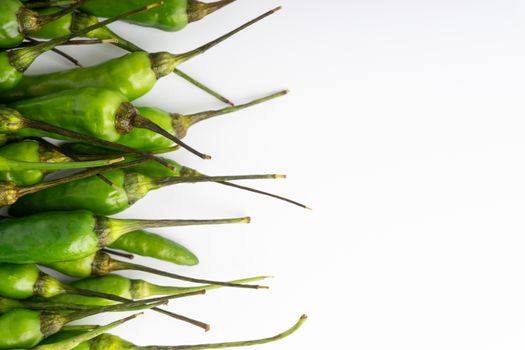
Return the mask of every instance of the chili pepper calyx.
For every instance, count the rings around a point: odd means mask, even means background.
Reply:
[[[17,131],[25,127],[25,120],[18,111],[7,107],[0,107],[0,133],[9,134],[15,133]]]
[[[0,183],[0,207],[3,206],[7,206],[13,204],[17,201],[19,197],[18,193],[18,189],[15,183],[11,182],[4,182]]]
[[[40,296],[46,298],[50,298],[54,296],[66,293],[68,290],[65,285],[53,277],[43,273],[41,273],[38,280],[36,282],[33,290],[35,296]]]
[[[22,6],[17,13],[17,17],[19,26],[19,30],[22,34],[27,35],[36,31],[40,29],[39,14],[36,12],[24,6]]]
[[[188,3],[188,10],[187,8],[188,20],[189,22],[193,22],[197,21],[218,10],[232,3],[237,0],[225,0],[217,1],[210,3],[206,3],[195,0],[189,0]]]
[[[124,177],[124,189],[127,195],[129,204],[133,204],[139,200],[146,196],[149,191],[158,187],[152,180],[152,179],[146,176],[139,173],[131,172],[133,173],[126,173]]]

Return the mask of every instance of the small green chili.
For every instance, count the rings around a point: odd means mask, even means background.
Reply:
[[[78,211],[41,213],[21,218],[8,218],[0,221],[0,262],[17,263],[50,263],[80,259],[95,253],[100,249],[111,244],[126,233],[142,229],[157,227],[200,225],[240,223],[249,223],[249,218],[220,219],[212,220],[152,220],[118,219],[95,215],[88,211],[82,210]]]

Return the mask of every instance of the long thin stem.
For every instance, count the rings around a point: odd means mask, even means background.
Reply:
[[[81,0],[45,0],[43,1],[35,1],[24,4],[25,7],[30,8],[50,7],[55,6],[64,6],[74,4],[80,1]]]
[[[74,337],[61,341],[56,342],[51,344],[40,345],[32,348],[31,350],[67,350],[72,349],[79,345],[96,337],[124,323],[134,319],[143,313],[138,313],[125,318],[114,322],[107,325],[94,328],[86,333],[83,333]]]
[[[204,291],[198,291],[200,292],[195,292],[178,295],[134,301],[124,300],[122,303],[106,306],[92,308],[88,310],[83,310],[65,315],[63,316],[66,322],[64,323],[69,323],[84,318],[102,313],[111,312],[122,312],[126,311],[135,310],[138,308],[153,308],[159,305],[156,304],[164,304],[170,300],[189,296],[202,295]]]
[[[196,155],[203,159],[211,159],[211,156],[202,153],[196,150],[192,147],[188,145],[175,136],[171,134],[152,121],[140,115],[136,115],[134,118],[134,122],[133,124],[135,127],[147,129],[163,136],[167,138],[183,148]]]
[[[185,281],[195,283],[207,284],[211,284],[220,286],[229,287],[252,289],[267,289],[266,286],[255,285],[241,284],[228,282],[209,280],[190,277],[178,274],[171,273],[141,265],[117,260],[112,260],[111,267],[113,271],[126,270],[136,270],[150,273],[171,278]]]
[[[169,346],[147,346],[139,347],[139,349],[144,350],[191,350],[214,349],[224,348],[241,347],[257,345],[273,342],[280,340],[287,337],[297,331],[303,324],[306,321],[307,317],[306,315],[302,315],[295,325],[290,328],[286,331],[272,337],[253,340],[230,342],[219,343],[201,344],[191,345]]]
[[[156,186],[163,187],[172,185],[176,184],[189,183],[212,182],[232,181],[237,180],[269,179],[281,179],[286,177],[285,175],[269,174],[264,174],[262,175],[242,175],[234,176],[236,175],[226,176],[203,176],[181,177],[172,177],[154,178],[153,182]]]
[[[24,308],[35,310],[57,311],[70,310],[74,311],[91,309],[92,307],[87,305],[69,304],[50,303],[40,302],[32,302],[23,300],[21,303]]]
[[[141,159],[130,162],[126,162],[115,164],[109,166],[92,169],[81,172],[65,177],[48,181],[31,186],[24,187],[20,187],[17,192],[19,197],[61,185],[67,183],[87,178],[104,172],[116,170],[125,168],[139,164],[143,163],[145,160]]]
[[[190,51],[176,56],[178,64],[180,64],[205,52],[224,41],[241,31],[261,20],[280,10],[282,8],[279,6],[248,22],[235,29],[224,35],[214,40],[195,49]]]
[[[250,192],[255,193],[273,198],[283,201],[287,202],[305,209],[311,210],[311,208],[307,206],[306,205],[285,197],[267,192],[244,186],[228,182],[221,181],[217,183],[219,183],[223,185],[239,189]]]
[[[221,108],[223,109],[205,111],[181,116],[189,121],[188,124],[190,126],[207,119],[218,116],[239,111],[271,100],[285,95],[290,92],[287,90],[283,90],[264,97],[256,99],[247,103],[229,107]],[[174,119],[178,117],[178,115],[174,115]]]
[[[250,217],[239,217],[241,218],[221,219],[188,220],[151,220],[129,219],[120,219],[108,218],[108,220],[111,224],[111,229],[116,231],[125,233],[140,230],[151,228],[174,227],[186,226],[203,225],[231,224],[238,223],[250,223]]]
[[[190,76],[186,73],[177,68],[173,69],[173,73],[179,76],[195,86],[200,89],[219,100],[220,101],[229,105],[233,106],[236,104],[230,100],[214,90]]]
[[[134,259],[135,256],[132,254],[125,253],[120,251],[113,250],[111,249],[105,248],[101,250],[101,251],[107,254],[118,256],[124,258],[131,260]]]
[[[93,297],[106,299],[115,301],[125,303],[132,301],[132,300],[115,295],[88,290],[76,288],[71,287],[71,293],[89,297]],[[152,310],[156,312],[161,313],[168,316],[196,326],[201,328],[207,331],[211,328],[209,325],[203,322],[178,314],[156,307],[153,307]],[[181,294],[177,297],[184,297],[204,294],[206,290],[200,290],[192,291],[187,293]]]
[[[173,166],[166,161],[151,154],[123,145],[99,139],[73,131],[65,129],[43,122],[24,118],[23,121],[25,126],[29,128],[33,128],[45,131],[80,140],[88,143],[119,150],[129,153],[136,154],[148,159],[153,160],[172,170],[174,169]]]
[[[42,162],[31,162],[19,161],[0,157],[0,171],[12,171],[35,170],[66,170],[84,168],[93,168],[115,163],[124,160],[122,157],[114,159],[106,160],[101,160],[81,162],[50,163]]]

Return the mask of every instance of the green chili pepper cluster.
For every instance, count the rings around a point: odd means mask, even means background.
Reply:
[[[137,314],[103,326],[94,325],[70,326],[70,322],[106,312],[150,310],[208,330],[209,324],[166,310],[162,307],[173,299],[201,295],[208,291],[220,288],[267,289],[256,283],[269,277],[261,276],[225,281],[219,281],[182,274],[170,269],[158,269],[114,257],[119,256],[132,260],[134,254],[192,267],[199,263],[199,258],[189,248],[156,233],[144,230],[165,227],[250,223],[250,217],[210,219],[119,219],[110,217],[127,209],[152,191],[173,185],[211,182],[275,198],[307,209],[303,204],[281,196],[237,184],[231,181],[284,178],[284,175],[270,174],[209,176],[159,155],[184,149],[204,159],[211,158],[182,141],[191,126],[213,117],[243,110],[287,94],[286,89],[239,105],[179,70],[179,65],[201,54],[280,9],[273,9],[208,43],[186,53],[176,54],[163,51],[149,53],[109,29],[107,25],[119,20],[142,26],[171,32],[178,31],[235,1],[221,0],[206,2],[195,0],[1,0],[0,5],[0,191],[0,206],[7,206],[8,217],[0,217],[0,349],[79,350],[162,350],[224,348],[257,345],[282,339],[295,332],[307,318],[303,315],[289,330],[269,338],[219,343],[170,346],[139,346],[106,332],[141,315]],[[175,73],[229,106],[190,114],[169,112],[150,106],[135,106],[133,101],[149,92],[159,78]],[[85,68],[74,58],[60,51],[59,46],[110,43],[128,51],[125,55]],[[36,76],[25,73],[39,56],[48,51],[59,53],[80,67]],[[133,270],[194,283],[190,286],[157,285],[142,279],[130,279],[111,272]],[[58,273],[77,279],[68,284],[60,279]],[[38,265],[56,271],[57,275],[44,272]],[[76,170],[65,175],[64,170]]]

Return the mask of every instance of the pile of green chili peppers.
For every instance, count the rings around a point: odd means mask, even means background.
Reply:
[[[6,208],[0,219],[0,349],[81,350],[141,350],[204,349],[252,346],[280,340],[295,332],[306,319],[304,315],[288,330],[268,338],[207,344],[156,346],[139,346],[106,332],[140,316],[141,312],[106,325],[72,325],[68,323],[101,313],[148,310],[207,330],[211,327],[204,322],[166,310],[165,305],[172,299],[196,296],[220,288],[262,289],[267,286],[256,284],[269,276],[257,276],[229,281],[217,281],[153,268],[131,262],[134,254],[179,265],[192,266],[199,264],[198,256],[183,245],[148,230],[164,227],[250,223],[250,217],[199,219],[117,219],[110,216],[125,210],[154,190],[182,183],[210,182],[271,197],[303,208],[308,207],[294,200],[232,182],[240,180],[284,178],[278,174],[210,176],[178,163],[165,154],[184,150],[204,159],[211,158],[183,141],[191,126],[213,117],[235,112],[264,103],[286,94],[286,89],[239,105],[180,70],[179,65],[205,52],[280,9],[271,10],[213,40],[185,53],[148,52],[106,27],[116,21],[125,21],[151,30],[179,31],[234,2],[230,0],[203,2],[196,0],[0,0],[0,205]],[[134,100],[148,93],[159,79],[173,73],[226,104],[223,108],[182,114],[153,107],[135,105]],[[110,44],[125,50],[125,55],[85,68],[79,61],[60,50],[60,46]],[[26,72],[39,56],[49,51],[62,56],[78,67],[34,76]],[[193,283],[189,286],[157,285],[141,279],[130,279],[112,272],[134,270]],[[45,273],[42,266],[76,279],[67,284],[54,274]]]

